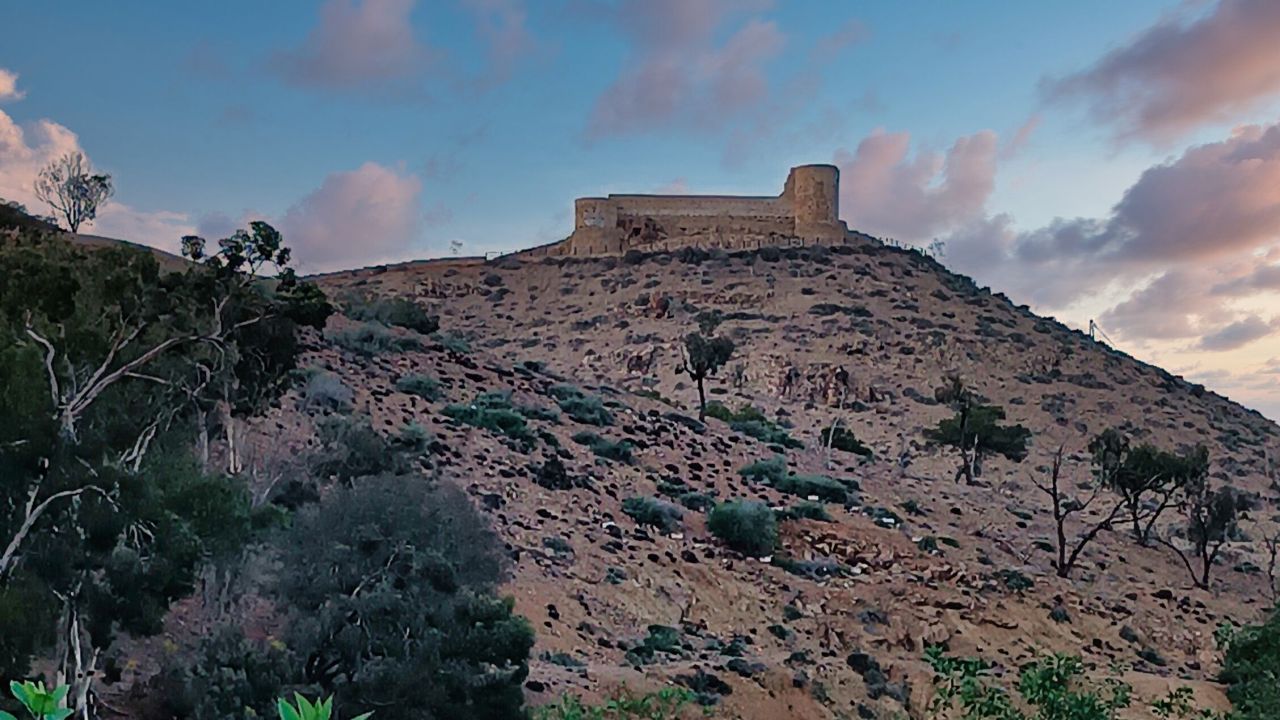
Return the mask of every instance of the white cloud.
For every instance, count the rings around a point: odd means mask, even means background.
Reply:
[[[50,120],[42,119],[25,128],[17,124],[8,114],[0,110],[0,198],[21,203],[32,213],[43,214],[51,211],[35,196],[33,184],[41,169],[51,161],[69,152],[83,151],[76,134],[66,127]],[[178,238],[192,231],[193,226],[186,214],[169,211],[143,211],[113,199],[99,210],[97,220],[85,224],[81,229],[84,233],[122,239],[174,252],[178,249]]]
[[[0,101],[16,100],[20,100],[25,96],[24,92],[18,90],[17,86],[18,74],[4,68],[0,68]]]

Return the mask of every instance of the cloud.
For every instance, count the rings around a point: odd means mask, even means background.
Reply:
[[[70,152],[83,151],[76,134],[61,124],[45,119],[37,121],[26,128],[19,125],[7,114],[0,110],[0,198],[21,203],[31,212],[41,214],[51,211],[34,193],[34,182],[43,166]],[[95,221],[87,222],[81,229],[83,233],[123,239],[173,252],[178,249],[178,239],[193,228],[187,216],[181,212],[140,210],[115,198],[99,210]]]
[[[1224,307],[1230,295],[1243,296],[1278,280],[1259,263],[1256,253],[1269,251],[1280,242],[1280,125],[1239,127],[1225,140],[1190,147],[1180,156],[1147,169],[1126,191],[1107,217],[1060,219],[1041,229],[1016,233],[1008,222],[983,221],[948,240],[949,250],[960,266],[978,271],[999,266],[1003,275],[1017,274],[1046,279],[1030,289],[1032,301],[1062,306],[1120,280],[1132,287],[1144,279],[1173,268],[1200,268],[1195,294],[1202,306]],[[1168,324],[1158,318],[1150,323],[1133,321],[1129,327],[1143,336],[1161,336]],[[1168,312],[1165,300],[1148,304],[1156,314]]]
[[[479,84],[489,86],[506,82],[522,58],[537,49],[537,43],[526,26],[527,14],[524,0],[463,0],[463,6],[473,14],[476,24],[477,33],[487,46],[488,69]]]
[[[764,3],[748,3],[725,0],[624,0],[611,14],[613,21],[631,38],[632,54],[622,72],[597,100],[587,123],[586,138],[592,139],[650,131],[662,127],[676,126],[716,130],[763,106],[770,92],[764,65],[780,52],[786,40],[775,23],[750,17],[717,46],[716,33],[743,13],[764,7]]]
[[[1018,155],[1028,142],[1041,123],[1042,118],[1039,113],[1033,113],[1017,130],[1012,138],[1002,147],[1000,155],[1001,159],[1010,159]]]
[[[436,53],[416,38],[411,19],[416,0],[327,0],[320,9],[318,21],[298,48],[276,52],[268,63],[287,83],[301,88],[406,95],[421,94],[420,82],[425,72],[433,63]]]
[[[1276,328],[1276,322],[1268,322],[1255,315],[1251,315],[1243,319],[1225,326],[1218,330],[1203,337],[1198,344],[1199,349],[1211,351],[1224,351],[1233,350],[1271,334]]]
[[[1264,264],[1256,267],[1247,274],[1227,282],[1214,286],[1212,293],[1216,295],[1236,296],[1247,295],[1259,292],[1271,292],[1280,291],[1280,265],[1268,265]]]
[[[867,40],[870,36],[870,31],[864,23],[856,19],[850,19],[834,31],[818,39],[811,52],[811,61],[818,63],[828,63],[834,60],[845,50]]]
[[[368,162],[353,171],[333,173],[326,178],[319,188],[291,206],[279,221],[279,227],[292,248],[299,267],[309,271],[331,270],[346,267],[370,265],[402,259],[416,241],[423,222],[419,204],[422,183],[418,176]]]
[[[1189,10],[1200,3],[1186,3],[1180,12],[1164,18],[1124,45],[1110,52],[1086,70],[1060,78],[1043,80],[1042,89],[1048,102],[1083,101],[1098,122],[1114,126],[1119,139],[1138,138],[1164,143],[1205,124],[1222,122],[1257,108],[1280,91],[1280,4],[1272,0],[1222,0],[1203,15],[1191,19]]]
[[[43,205],[35,195],[33,185],[40,170],[51,161],[69,152],[80,150],[78,136],[68,128],[50,120],[40,120],[25,127],[18,124],[7,114],[0,110],[0,198],[21,203],[34,212],[44,212]]]
[[[0,101],[20,100],[25,96],[25,92],[18,90],[17,86],[18,74],[4,68],[0,68]]]
[[[987,208],[995,186],[999,160],[1009,155],[994,132],[984,131],[960,138],[945,151],[914,150],[910,134],[875,131],[860,142],[854,151],[838,150],[834,158],[842,173],[841,202],[843,215],[853,228],[921,246],[938,237],[946,243],[946,263],[1043,310],[1067,310],[1086,300],[1108,331],[1128,341],[1196,340],[1205,349],[1230,349],[1280,330],[1280,321],[1268,320],[1258,294],[1280,290],[1280,126],[1238,128],[1224,139],[1187,148],[1181,155],[1147,169],[1124,193],[1109,214],[1096,218],[1060,218],[1039,228],[1019,229],[1011,216]],[[1031,131],[1034,119],[1014,135],[1015,143]]]
[[[878,130],[862,140],[853,152],[841,149],[835,153],[835,162],[841,171],[841,204],[843,215],[856,227],[875,235],[888,236],[904,241],[927,242],[938,234],[958,229],[966,222],[982,216],[986,203],[994,188],[998,144],[996,133],[984,131],[958,139],[945,154],[920,150],[911,156],[911,136],[907,133],[888,133]]]

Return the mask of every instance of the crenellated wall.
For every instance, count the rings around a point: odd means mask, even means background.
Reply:
[[[849,242],[850,235],[838,212],[839,170],[833,165],[808,165],[792,168],[780,195],[759,197],[616,194],[605,197],[586,197],[575,200],[575,230],[566,240],[526,251],[538,255],[589,255],[618,254],[633,250],[668,250],[686,246],[733,249]]]

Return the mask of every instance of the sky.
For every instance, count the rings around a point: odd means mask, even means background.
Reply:
[[[0,0],[7,31],[0,49],[0,197],[45,213],[30,187],[41,165],[74,149],[114,177],[116,196],[86,230],[175,250],[185,233],[217,239],[257,218],[281,228],[302,271],[321,271],[418,258],[508,251],[561,239],[572,230],[572,198],[614,192],[777,194],[792,165],[830,161],[841,168],[841,215],[853,228],[908,244],[943,243],[942,262],[1020,303],[1082,329],[1094,319],[1119,348],[1280,419],[1280,5],[1273,0],[1149,0],[1013,3],[1000,0],[383,0],[41,3]]]

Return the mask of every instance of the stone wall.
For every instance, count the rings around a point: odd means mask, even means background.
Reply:
[[[792,246],[845,243],[853,240],[838,213],[838,169],[830,165],[809,165],[792,168],[779,196],[695,196],[618,194],[605,197],[578,198],[575,202],[575,230],[566,240],[525,251],[529,256],[622,254],[630,250],[671,250],[686,246],[733,249],[752,249],[767,246]]]

